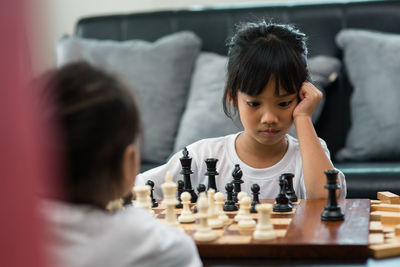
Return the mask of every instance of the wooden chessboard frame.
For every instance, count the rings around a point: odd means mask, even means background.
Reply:
[[[256,241],[251,238],[253,230],[242,231],[238,234],[239,229],[234,229],[232,225],[224,226],[223,230],[215,230],[220,239],[209,242],[196,242],[199,253],[202,258],[282,258],[305,259],[315,258],[322,259],[367,259],[370,255],[368,244],[369,239],[370,199],[341,199],[337,201],[345,215],[345,220],[333,222],[322,221],[320,216],[327,202],[326,200],[301,200],[299,204],[295,206],[295,211],[290,214],[279,214],[275,213],[271,215],[271,219],[290,219],[288,224],[280,223],[274,224],[274,228],[280,233],[275,241]],[[181,226],[189,236],[193,236],[196,226]],[[161,221],[164,217],[161,209],[155,209],[157,216]],[[231,235],[236,237],[233,243],[222,239]],[[274,200],[262,200],[263,203],[272,203]],[[235,214],[228,214],[232,219]]]

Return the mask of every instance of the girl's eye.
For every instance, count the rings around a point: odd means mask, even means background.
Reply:
[[[292,102],[293,101],[286,101],[284,102],[280,102],[279,105],[281,107],[285,107],[289,106]]]
[[[247,102],[246,102],[248,106],[252,107],[256,107],[260,105],[258,102],[249,101]]]

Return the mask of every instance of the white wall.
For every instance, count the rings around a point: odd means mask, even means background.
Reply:
[[[72,34],[74,31],[75,24],[79,18],[86,16],[120,13],[127,13],[149,11],[171,9],[177,9],[188,8],[198,6],[208,6],[238,4],[247,4],[265,2],[283,2],[276,0],[255,0],[251,1],[235,0],[27,0],[31,5],[31,12],[33,15],[31,18],[31,36],[30,40],[33,52],[34,74],[36,75],[49,68],[55,66],[55,44],[57,39],[64,34]],[[302,2],[308,2],[316,0],[297,0]],[[296,0],[287,0],[284,2],[295,2]]]

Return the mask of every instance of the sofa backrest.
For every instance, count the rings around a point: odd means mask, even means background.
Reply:
[[[335,43],[335,36],[341,29],[348,28],[368,29],[394,33],[400,33],[400,0],[393,1],[377,1],[328,3],[324,2],[308,4],[259,4],[212,8],[179,10],[144,13],[123,14],[83,18],[78,21],[75,35],[86,38],[117,40],[141,39],[149,41],[153,41],[164,35],[183,30],[190,30],[197,34],[203,41],[202,50],[226,55],[227,51],[225,44],[227,40],[231,35],[237,23],[245,21],[252,21],[263,18],[278,23],[290,23],[295,25],[308,36],[308,44],[309,56],[328,55],[341,59],[341,52]],[[326,104],[316,127],[319,136],[325,140],[333,156],[344,145],[346,136],[351,123],[349,104],[352,88],[343,70],[337,81],[326,90]]]

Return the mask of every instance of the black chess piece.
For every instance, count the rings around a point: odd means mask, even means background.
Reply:
[[[205,192],[206,190],[206,186],[203,184],[199,184],[197,188],[198,194],[199,196],[201,192]],[[193,208],[193,212],[196,213],[197,213],[197,206],[194,206]]]
[[[279,177],[283,177],[287,182],[286,187],[286,193],[291,203],[297,202],[298,199],[296,195],[295,191],[293,187],[293,182],[294,174],[292,173],[284,173]]]
[[[258,204],[260,204],[259,197],[260,186],[258,184],[254,184],[251,186],[251,190],[253,195],[253,200],[251,204],[250,212],[253,213],[257,213],[257,209],[256,211],[255,206]]]
[[[193,158],[189,157],[189,153],[186,147],[182,150],[183,157],[180,158],[182,169],[180,173],[181,175],[182,173],[184,180],[184,190],[185,192],[189,192],[191,196],[191,203],[196,203],[198,197],[192,187],[190,176],[193,172],[191,169],[191,165],[192,159]]]
[[[238,208],[235,203],[233,199],[233,184],[231,183],[227,183],[225,187],[225,188],[227,192],[227,199],[223,207],[223,210],[226,211],[237,211],[238,209]]]
[[[215,191],[216,192],[218,191],[216,185],[215,176],[219,174],[216,170],[216,164],[218,160],[218,159],[213,158],[209,158],[205,160],[205,162],[207,166],[207,170],[205,174],[207,177],[208,175],[208,185],[207,190],[210,190],[208,189],[213,188]]]
[[[277,197],[275,198],[276,202],[273,206],[273,211],[276,212],[288,212],[292,211],[292,206],[286,193],[286,187],[287,183],[286,179],[283,178],[285,177],[280,177],[279,180],[280,191]]]
[[[184,181],[180,180],[178,180],[177,183],[177,200],[180,202],[174,207],[179,208],[183,208],[183,204],[181,202],[181,195],[184,191]]]
[[[337,201],[336,190],[340,188],[340,187],[337,183],[338,170],[332,169],[331,170],[327,170],[326,169],[325,174],[327,178],[327,183],[325,186],[326,189],[328,189],[328,202],[324,209],[324,210],[321,215],[321,220],[326,221],[337,221],[344,220],[344,214],[341,210],[340,205],[338,205]]]
[[[155,185],[153,181],[151,180],[147,180],[146,185],[149,185],[151,188],[150,195],[152,203],[152,207],[155,208],[153,207],[158,207],[158,203],[154,198],[153,196],[154,186]]]
[[[233,201],[236,203],[238,202],[238,198],[237,197],[239,192],[241,192],[241,183],[245,182],[241,179],[243,174],[241,169],[240,168],[239,164],[235,164],[235,167],[232,173],[233,180],[232,182],[234,185]]]
[[[126,196],[122,198],[123,202],[123,206],[126,206],[133,205],[133,201],[132,203],[133,198],[133,194],[132,192],[128,192],[130,193]]]

